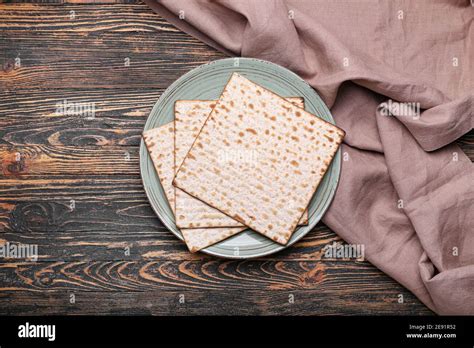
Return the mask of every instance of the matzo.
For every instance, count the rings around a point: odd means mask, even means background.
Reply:
[[[216,101],[179,100],[175,102],[175,168],[179,168],[203,125],[215,105]],[[225,226],[230,227],[243,225],[216,209],[176,188],[175,193],[175,205],[176,225],[180,228],[213,227],[220,227]],[[303,98],[295,97],[286,99],[299,107],[304,108],[304,102]],[[308,213],[306,209],[298,224],[303,225],[308,223]]]
[[[175,192],[172,183],[175,171],[174,166],[174,124],[171,122],[160,127],[143,132],[143,138],[152,159],[154,167],[157,173],[162,186],[171,208],[174,213]],[[181,229],[186,244],[191,252],[195,252],[223,240],[244,230],[245,228],[240,227],[238,228],[210,228],[188,229]]]
[[[160,127],[143,132],[143,138],[148,151],[152,160],[153,164],[171,208],[174,213],[175,197],[173,186],[168,184],[172,182],[174,170],[174,159],[173,155],[174,147],[174,128],[173,121]]]
[[[176,186],[245,225],[281,244],[286,244],[332,160],[344,136],[344,132],[335,126],[299,108],[286,100],[234,72],[220,98],[208,118],[178,171],[174,180]],[[220,160],[222,151],[229,153],[246,153],[250,151],[256,154],[254,162],[240,161],[231,156],[229,161]]]

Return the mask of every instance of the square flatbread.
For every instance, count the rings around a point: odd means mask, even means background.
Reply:
[[[179,168],[199,133],[207,118],[215,105],[216,101],[179,100],[175,102],[175,168]],[[175,205],[176,225],[180,228],[220,227],[227,226],[227,227],[244,226],[242,224],[218,210],[197,199],[178,188],[175,189]],[[304,98],[296,97],[286,99],[299,107],[304,108]],[[308,224],[308,213],[306,209],[298,224],[303,225]]]
[[[175,173],[174,162],[174,124],[171,122],[160,127],[143,132],[144,141],[150,154],[155,169],[157,173],[171,208],[174,213],[175,193],[175,189],[172,185],[172,181]],[[210,228],[188,229],[181,229],[185,242],[191,252],[195,252],[214,244],[238,233],[247,228],[238,227],[240,228]]]
[[[330,164],[344,136],[344,131],[294,105],[283,98],[234,72],[216,105],[209,116],[176,175],[174,185],[191,195],[216,208],[243,224],[281,244],[286,244],[291,236]]]

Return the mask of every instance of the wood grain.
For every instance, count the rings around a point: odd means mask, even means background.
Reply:
[[[175,28],[140,3],[111,4],[106,0],[93,4],[72,0],[81,4],[50,4],[16,3],[0,4],[0,242],[34,244],[38,246],[39,258],[37,262],[5,259],[0,264],[0,314],[169,314],[268,314],[433,314],[409,292],[366,261],[324,259],[321,252],[325,245],[342,240],[321,223],[302,240],[286,250],[262,259],[245,261],[225,261],[199,254],[190,254],[179,240],[166,230],[149,205],[139,175],[139,150],[140,136],[148,114],[163,91],[185,72],[208,61],[223,58],[222,54]],[[94,104],[94,117],[58,111],[58,103]],[[474,156],[474,132],[470,132],[458,142],[472,160]],[[185,294],[186,304],[179,304],[179,294]],[[292,305],[288,301],[290,293],[296,299]],[[75,294],[76,302],[70,303],[70,294]],[[399,295],[403,295],[404,302],[399,304]]]
[[[0,30],[4,37],[0,42],[0,49],[6,61],[0,73],[0,85],[7,90],[27,89],[60,90],[75,88],[126,89],[135,88],[166,88],[178,77],[192,68],[209,61],[224,57],[223,54],[209,48],[200,42],[179,31],[151,11],[144,4],[90,5],[85,6],[73,4],[50,6],[27,4],[9,4],[2,6],[0,13]],[[22,64],[15,68],[15,58],[20,58]]]
[[[9,282],[7,287],[0,288],[0,290],[17,290],[38,291],[42,290],[81,291],[140,291],[166,289],[179,291],[187,289],[208,289],[225,291],[229,290],[248,289],[267,291],[272,290],[290,290],[317,289],[321,291],[332,291],[351,292],[355,287],[361,292],[380,291],[389,285],[395,289],[402,290],[401,286],[384,276],[382,272],[363,262],[345,261],[278,261],[264,260],[226,261],[214,259],[203,260],[175,261],[171,260],[161,261],[88,261],[66,262],[61,261],[47,262],[11,262],[0,266],[0,276]]]
[[[410,292],[406,294],[404,303],[398,303],[398,294],[389,288],[381,292],[359,293],[357,297],[350,293],[340,292],[321,292],[317,290],[278,291],[242,290],[233,290],[225,291],[188,289],[181,292],[162,290],[139,292],[56,292],[44,291],[40,292],[4,291],[0,292],[3,313],[19,315],[124,315],[187,315],[306,315],[310,313],[314,315],[369,315],[375,313],[389,315],[428,315],[433,314],[419,303]],[[294,299],[294,303],[288,303],[291,295]],[[182,296],[184,296],[185,303],[181,303]],[[72,297],[76,303],[71,303]]]
[[[17,146],[13,147],[0,145],[1,169],[5,178],[23,178],[27,178],[50,176],[71,176],[102,175],[106,176],[121,173],[133,174],[135,179],[139,174],[139,160],[138,147],[88,147],[60,146],[49,146],[39,145]]]
[[[3,309],[4,313],[53,314],[108,314],[112,313],[143,314],[198,314],[202,315],[257,314],[369,314],[374,312],[392,314],[432,314],[412,294],[408,293],[398,284],[370,266],[359,267],[353,262],[325,262],[263,261],[259,260],[241,261],[229,261],[209,260],[178,262],[169,261],[157,262],[68,262],[12,263],[0,266],[0,278],[4,278],[10,286],[0,290],[0,301],[7,296],[10,300]],[[180,303],[180,296],[184,296],[185,303]],[[403,293],[403,304],[398,300]],[[75,303],[69,303],[73,294]],[[11,302],[20,304],[13,307]],[[357,296],[353,295],[357,288]]]
[[[145,121],[152,108],[164,89],[152,89],[96,90],[92,89],[70,90],[66,91],[50,90],[46,91],[36,90],[30,91],[19,90],[1,93],[5,97],[0,100],[0,122],[0,144],[15,146],[35,145],[68,146],[80,147],[87,146],[138,146]],[[87,114],[78,114],[63,112],[56,107],[68,103],[74,103],[78,105],[94,105],[94,117],[90,118]]]

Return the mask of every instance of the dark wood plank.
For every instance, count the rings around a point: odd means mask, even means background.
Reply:
[[[471,131],[467,133],[456,141],[456,142],[469,158],[474,162],[474,130],[471,130]]]
[[[410,294],[404,295],[404,303],[398,303],[398,294],[389,288],[382,292],[357,292],[356,296],[351,292],[322,292],[318,290],[274,291],[263,292],[259,290],[229,290],[225,291],[184,289],[180,292],[163,290],[140,292],[71,292],[67,291],[57,292],[44,291],[31,293],[12,291],[0,291],[1,312],[6,314],[27,315],[126,315],[370,315],[376,313],[382,315],[428,315],[433,314]],[[289,302],[290,296],[295,299],[293,304]],[[185,303],[181,302],[183,295]],[[76,303],[71,303],[72,297]]]
[[[276,262],[264,260],[220,260],[215,258],[207,260],[174,261],[170,260],[158,261],[138,261],[124,260],[120,261],[36,262],[12,262],[0,264],[0,278],[5,279],[8,285],[3,284],[0,290],[35,291],[39,290],[104,291],[139,291],[163,289],[180,291],[184,289],[211,289],[225,291],[235,289],[285,290],[308,289],[318,289],[322,291],[351,291],[355,288],[362,292],[367,291],[379,292],[389,286],[393,286],[400,292],[404,289],[366,262],[357,262],[352,260],[322,261],[287,261],[283,260]]]
[[[358,267],[355,262],[345,261],[305,262],[285,261],[275,262],[251,260],[247,261],[229,261],[210,260],[178,262],[167,261],[157,262],[135,262],[131,261],[111,262],[34,262],[0,264],[0,279],[4,279],[7,285],[0,289],[0,303],[5,303],[1,313],[8,313],[11,309],[16,313],[31,314],[40,313],[44,314],[73,313],[77,310],[82,314],[89,313],[108,314],[121,311],[121,298],[135,298],[130,310],[144,310],[155,297],[157,305],[172,299],[177,301],[180,294],[184,294],[188,301],[187,314],[225,314],[220,306],[236,307],[230,313],[239,314],[263,313],[268,314],[285,314],[285,310],[278,306],[289,305],[289,294],[293,295],[295,301],[287,314],[330,314],[336,312],[346,314],[368,314],[377,308],[381,309],[378,313],[402,312],[406,314],[420,313],[429,314],[429,310],[418,302],[407,290],[369,265]],[[84,301],[93,301],[93,297],[115,299],[114,306],[89,309],[80,305]],[[15,309],[9,306],[5,296],[14,292],[16,298],[26,297],[30,299]],[[31,298],[37,304],[46,299],[53,303],[59,303],[52,312],[45,309],[31,308]],[[78,306],[68,306],[70,294],[75,294]],[[202,306],[194,307],[200,302],[208,304],[210,311],[202,311]],[[172,314],[175,308],[170,309],[161,314]],[[400,295],[403,295],[403,303],[399,303]],[[139,292],[147,295],[132,294]],[[150,296],[154,291],[157,296]]]
[[[59,176],[68,177],[66,176],[83,177],[91,175],[101,175],[105,177],[112,175],[132,175],[137,178],[140,174],[139,157],[139,146],[118,146],[98,147],[82,146],[83,147],[67,146],[34,145],[22,146],[10,146],[0,145],[1,170],[3,178],[25,178],[22,181],[26,183],[27,179],[40,178],[38,179],[51,178]]]
[[[0,144],[15,146],[32,145],[70,146],[78,147],[91,146],[133,146],[139,144],[141,134],[148,115],[164,89],[153,89],[93,90],[89,89],[69,90],[25,90],[5,92],[1,91],[3,97],[0,100]],[[76,109],[71,112],[60,110],[64,103],[74,103]],[[82,112],[81,107],[94,107],[93,119],[87,112]]]
[[[133,176],[116,174],[118,175],[110,175],[96,176],[92,175],[80,177],[61,177],[31,178],[27,176],[23,176],[4,178],[0,178],[0,201],[32,202],[39,201],[62,202],[68,202],[72,199],[77,201],[104,202],[121,201],[146,203],[147,200],[140,177],[136,175]]]
[[[0,9],[0,31],[3,37],[0,41],[0,50],[3,54],[3,68],[0,72],[0,90],[37,89],[46,90],[78,88],[124,89],[137,88],[166,88],[180,76],[194,67],[225,56],[186,34],[181,32],[154,13],[145,4],[119,4],[115,5],[99,4],[86,6],[74,4],[59,5],[3,4]],[[21,64],[15,67],[15,58],[20,58]],[[75,17],[70,17],[73,10]]]

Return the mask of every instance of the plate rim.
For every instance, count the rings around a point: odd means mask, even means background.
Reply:
[[[148,200],[154,212],[166,229],[179,239],[184,242],[184,237],[177,227],[179,233],[175,233],[164,220],[150,199],[151,193],[145,184],[142,160],[142,155],[143,151],[147,152],[142,135],[146,128],[151,116],[158,107],[161,101],[167,97],[168,91],[173,90],[180,84],[180,80],[184,79],[188,76],[194,74],[198,71],[218,62],[239,60],[252,61],[271,65],[284,70],[295,78],[302,82],[314,92],[321,100],[331,119],[329,122],[336,126],[336,123],[329,108],[322,99],[315,89],[306,81],[292,71],[284,67],[269,61],[256,58],[242,57],[229,57],[215,60],[202,64],[186,72],[177,79],[166,88],[155,103],[148,115],[140,137],[141,138],[139,152],[140,177]],[[331,162],[330,168],[336,171],[329,194],[330,197],[321,211],[320,216],[307,231],[289,241],[286,245],[281,245],[275,242],[275,247],[269,250],[253,255],[226,255],[207,249],[226,240],[227,239],[202,249],[199,252],[219,258],[224,259],[252,259],[267,256],[281,251],[293,245],[309,233],[322,219],[333,202],[340,180],[342,165],[341,157],[342,143]],[[305,228],[312,224],[308,222]],[[175,122],[172,119],[169,123]],[[338,167],[333,169],[333,165]]]

